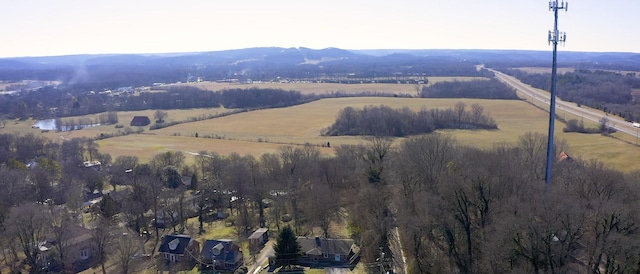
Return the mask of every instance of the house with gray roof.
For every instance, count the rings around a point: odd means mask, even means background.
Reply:
[[[343,266],[347,266],[355,262],[359,254],[359,249],[355,244],[353,239],[337,239],[299,236],[297,240],[301,248],[301,256],[298,260],[298,264],[311,266],[318,265]]]
[[[221,239],[219,240],[206,240],[203,245],[200,255],[202,259],[202,263],[203,269],[214,269],[218,271],[230,271],[232,272],[244,264],[243,254],[239,245],[235,244],[232,240],[226,239]]]
[[[199,247],[199,242],[188,235],[167,235],[162,238],[162,243],[158,249],[159,254],[168,261],[172,263],[178,262],[184,260],[193,260],[198,257]]]

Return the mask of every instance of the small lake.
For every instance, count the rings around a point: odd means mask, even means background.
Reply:
[[[37,120],[35,124],[31,127],[33,128],[37,128],[43,130],[56,130],[56,123],[55,119],[48,119],[44,120]]]
[[[37,120],[32,127],[33,128],[37,128],[43,130],[52,130],[54,131],[58,129],[57,126],[56,119],[46,119],[44,120]],[[88,125],[77,125],[73,127],[63,126],[61,128],[62,131],[66,131],[83,129],[89,127],[98,126],[101,124],[90,124]]]

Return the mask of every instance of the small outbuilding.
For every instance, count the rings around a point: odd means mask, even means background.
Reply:
[[[261,249],[268,240],[268,228],[259,228],[251,234],[248,238],[250,246],[250,250],[252,254],[255,253]]]

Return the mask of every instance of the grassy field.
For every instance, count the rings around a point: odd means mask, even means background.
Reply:
[[[294,90],[299,91],[303,94],[329,94],[339,92],[347,94],[360,94],[365,92],[378,93],[404,94],[414,96],[416,93],[416,86],[413,84],[388,84],[374,83],[352,84],[326,83],[298,83],[294,82],[290,83],[253,83],[249,84],[233,83],[202,82],[198,83],[186,83],[182,85],[194,86],[203,89],[215,91],[226,89],[230,89],[239,88],[243,89],[256,87],[259,88],[273,88],[287,90]],[[448,81],[467,81],[481,79],[489,79],[482,77],[428,77],[428,85],[432,85],[439,82]]]
[[[150,159],[155,154],[169,150],[176,150],[188,152],[214,151],[224,155],[233,152],[258,156],[267,152],[277,152],[280,147],[287,144],[300,145],[307,143],[319,145],[329,143],[333,146],[344,144],[361,144],[365,143],[361,138],[344,136],[334,137],[320,136],[321,131],[333,123],[338,112],[347,105],[359,108],[369,105],[387,105],[394,108],[407,107],[416,110],[423,108],[449,108],[460,100],[469,106],[474,103],[482,105],[487,113],[496,120],[500,129],[491,131],[445,130],[439,132],[451,135],[461,143],[488,149],[498,143],[516,143],[519,137],[529,131],[547,134],[548,113],[522,101],[506,100],[393,98],[367,97],[326,99],[302,105],[285,108],[272,109],[243,113],[215,119],[183,124],[158,130],[148,131],[142,135],[132,135],[107,139],[99,141],[100,149],[113,155],[137,155],[143,160]],[[562,132],[563,123],[556,123],[556,136],[567,141],[570,146],[569,155],[590,159],[598,159],[609,165],[627,171],[640,169],[640,164],[637,160],[640,153],[640,147],[636,146],[627,138],[614,133],[614,137],[626,138],[622,140],[609,137]],[[321,153],[328,155],[333,153],[333,148],[319,147]],[[219,139],[201,138],[206,135],[219,137]],[[200,137],[194,138],[196,131]]]
[[[494,118],[500,128],[494,131],[444,130],[441,133],[450,135],[463,144],[485,148],[489,148],[498,143],[516,143],[519,137],[529,131],[547,134],[548,113],[524,101],[510,100],[452,99],[398,98],[368,97],[322,99],[306,104],[284,108],[271,109],[242,113],[219,118],[181,124],[157,130],[145,130],[143,134],[136,134],[106,139],[98,141],[101,151],[111,154],[114,158],[120,155],[136,155],[143,161],[148,161],[156,154],[168,151],[182,151],[188,154],[203,151],[212,151],[225,155],[236,152],[242,155],[250,154],[258,157],[264,153],[277,152],[283,145],[302,145],[306,143],[317,145],[323,155],[330,155],[334,153],[333,149],[322,145],[329,143],[334,147],[343,144],[365,144],[363,138],[344,136],[334,137],[322,136],[321,132],[333,123],[339,111],[348,106],[359,108],[369,105],[387,105],[394,108],[408,107],[415,111],[425,108],[449,108],[460,100],[469,106],[476,102],[484,107],[485,113]],[[556,122],[556,136],[567,141],[570,147],[569,155],[586,159],[597,159],[608,165],[625,171],[640,170],[640,147],[635,145],[635,138],[618,132],[609,137],[562,132],[564,124]],[[108,133],[116,130],[113,125],[95,127],[69,132],[44,132],[31,128],[33,121],[7,121],[6,126],[0,129],[0,133],[29,132],[42,135],[54,140],[77,137],[94,137],[102,133]],[[189,117],[219,113],[228,110],[222,109],[196,109],[192,110],[170,110],[168,120],[185,120]],[[120,124],[126,125],[134,115],[145,115],[153,117],[153,110],[134,112],[118,112]],[[557,114],[567,119],[580,119],[557,110]],[[404,86],[399,84],[377,84],[378,88],[388,86],[399,87]],[[316,84],[312,84],[307,91],[319,88]],[[408,92],[414,92],[412,85],[406,85]],[[586,126],[595,127],[596,123],[585,123]],[[348,88],[356,87],[361,85],[342,85]],[[190,161],[195,158],[189,156],[186,160]]]

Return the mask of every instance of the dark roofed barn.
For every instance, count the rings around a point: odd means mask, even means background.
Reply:
[[[130,123],[130,126],[145,126],[149,125],[151,121],[150,120],[148,116],[134,116]]]

